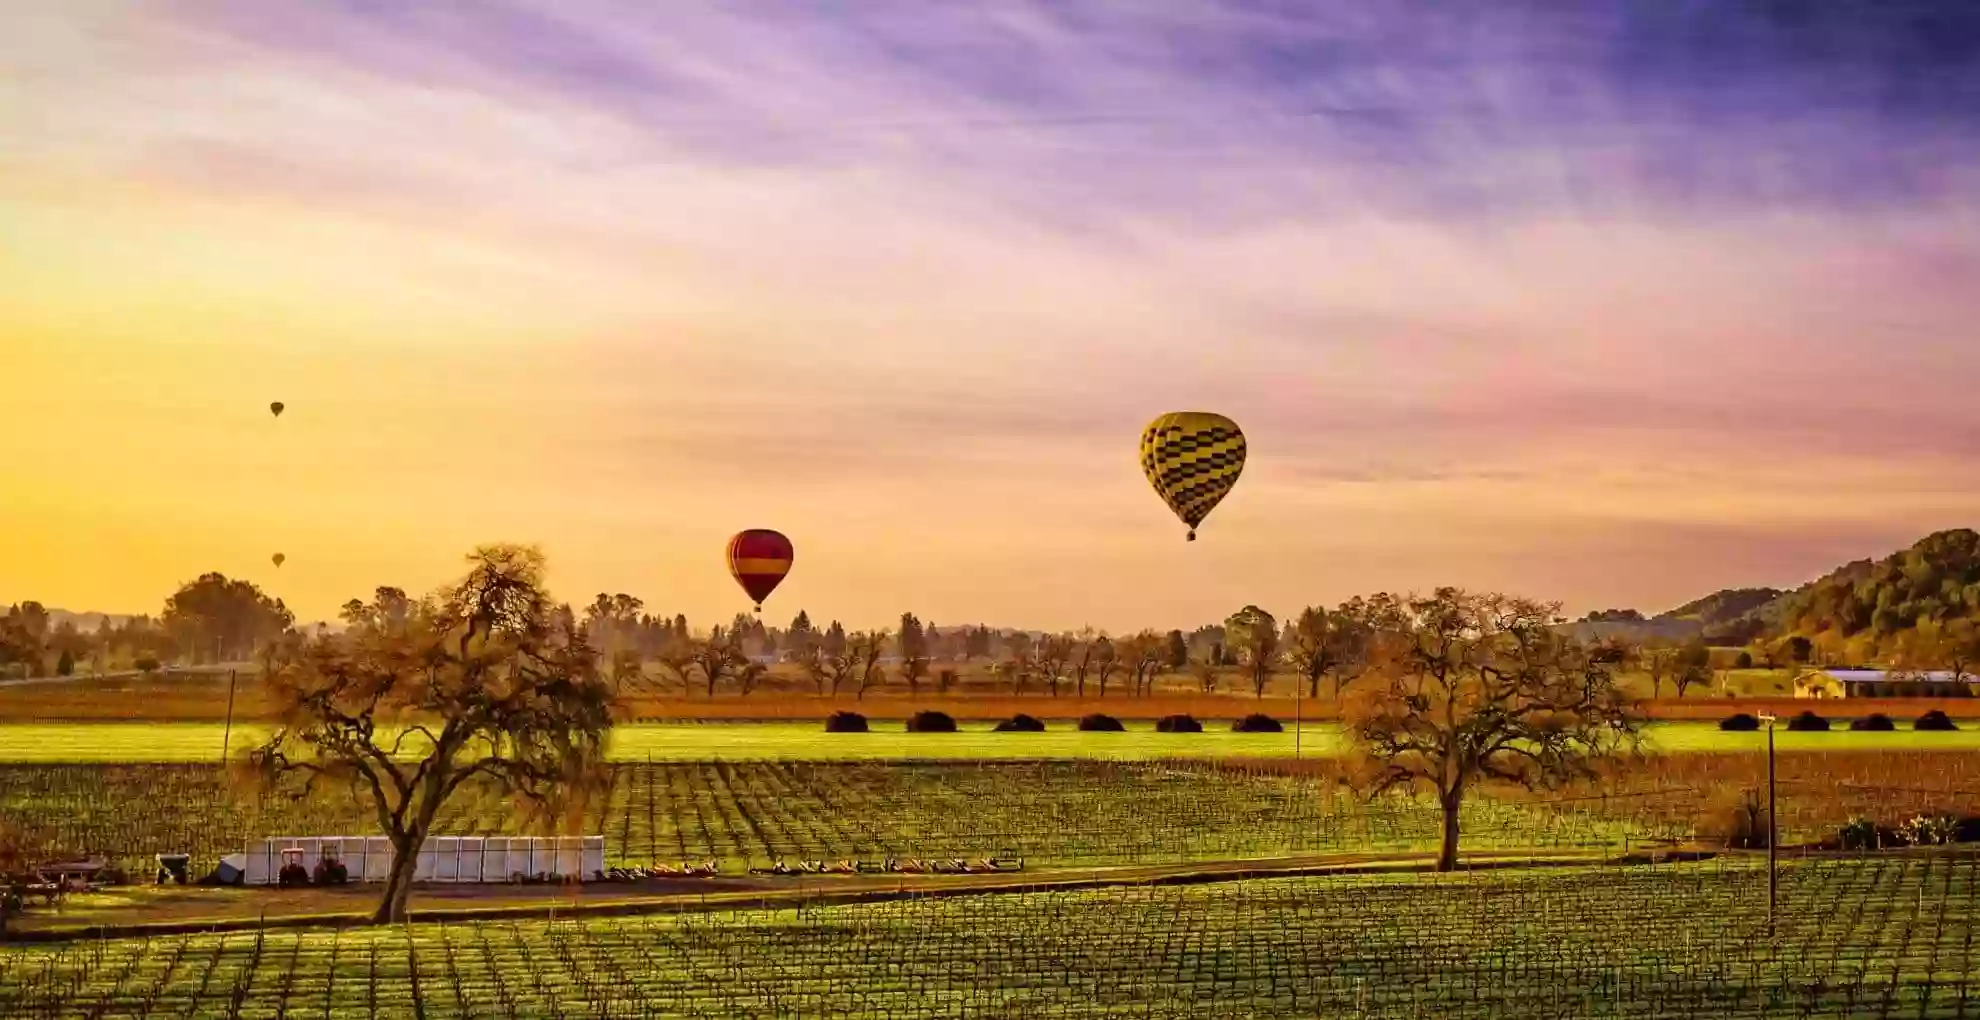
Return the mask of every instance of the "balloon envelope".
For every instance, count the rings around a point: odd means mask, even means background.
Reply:
[[[284,403],[277,401],[270,404],[270,409],[273,415],[279,417],[285,409]]]
[[[728,547],[728,565],[732,575],[760,609],[760,603],[771,594],[790,570],[794,559],[794,550],[789,540],[779,532],[767,529],[748,529],[733,536]]]
[[[286,558],[283,553],[277,552],[271,558],[273,564],[278,568],[283,564]]]
[[[1227,417],[1208,412],[1185,411],[1161,415],[1145,428],[1140,445],[1141,463],[1145,476],[1170,509],[1190,528],[1188,537],[1194,541],[1195,530],[1236,483],[1246,460],[1246,441],[1239,427]]]

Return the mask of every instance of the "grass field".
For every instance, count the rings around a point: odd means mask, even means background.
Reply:
[[[1300,733],[1245,734],[1214,726],[1199,734],[1155,733],[1152,722],[1129,723],[1126,733],[1087,733],[1063,725],[1042,733],[994,733],[986,723],[964,724],[960,733],[911,735],[894,722],[864,734],[830,734],[818,722],[635,724],[616,727],[608,751],[614,761],[809,760],[1076,758],[1139,760],[1180,757],[1293,757],[1296,744],[1303,755],[1323,756],[1338,752],[1343,744],[1336,723],[1308,723]],[[219,761],[224,737],[237,752],[268,733],[264,725],[236,725],[229,735],[224,724],[203,722],[145,723],[0,723],[0,763],[99,763]],[[1980,725],[1949,732],[1856,732],[1841,728],[1823,733],[1776,732],[1777,748],[1788,750],[1930,749],[1956,751],[1980,751]],[[1646,749],[1665,752],[1764,750],[1766,733],[1726,733],[1710,723],[1654,723],[1645,728]]]
[[[772,911],[265,932],[111,940],[0,950],[0,1013],[11,1016],[511,1016],[1258,1017],[1511,1018],[1966,1017],[1980,1014],[1980,959],[1973,944],[1980,872],[1971,856],[1789,864],[1781,870],[1779,923],[1770,938],[1765,920],[1766,874],[1751,864],[1255,880],[1198,886],[998,895]]]

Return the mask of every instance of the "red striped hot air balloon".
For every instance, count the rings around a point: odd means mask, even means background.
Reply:
[[[768,529],[748,529],[737,534],[731,539],[728,548],[728,564],[732,575],[756,604],[756,611],[760,613],[762,601],[770,595],[790,570],[794,557],[794,547],[782,533]]]

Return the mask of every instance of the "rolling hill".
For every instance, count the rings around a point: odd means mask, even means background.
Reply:
[[[1911,546],[1884,557],[1848,562],[1791,591],[1764,587],[1723,589],[1650,618],[1627,610],[1607,610],[1589,614],[1573,626],[1583,637],[1663,638],[1681,640],[1697,635],[1714,645],[1743,645],[1762,638],[1826,634],[1872,647],[1888,643],[1921,623],[1980,618],[1980,534],[1971,529],[1952,529],[1927,535]]]

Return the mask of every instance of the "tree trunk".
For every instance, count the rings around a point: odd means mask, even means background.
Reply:
[[[418,853],[424,838],[410,835],[405,837],[393,837],[394,860],[388,875],[382,901],[373,917],[374,924],[397,923],[406,921],[409,896],[418,861]]]
[[[1318,700],[1321,681],[1321,675],[1317,673],[1309,675],[1309,693],[1308,697],[1313,700]]]
[[[1437,872],[1450,872],[1456,869],[1460,833],[1459,826],[1459,811],[1462,800],[1462,791],[1455,791],[1447,794],[1440,794],[1439,800],[1442,811],[1442,834],[1439,854],[1436,866]]]

